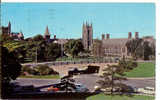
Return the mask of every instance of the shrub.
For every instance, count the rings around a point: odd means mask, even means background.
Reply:
[[[26,73],[27,71],[27,74],[34,75],[59,75],[59,73],[55,71],[47,65],[38,65],[34,67],[33,68],[27,65],[25,65],[22,67],[21,74],[22,75],[26,75]]]
[[[37,75],[38,73],[38,72],[29,66],[25,65],[23,67],[22,65],[21,74],[24,75],[25,75],[25,71],[26,72],[29,74],[33,75]]]
[[[35,67],[34,68],[38,73],[40,75],[55,75],[59,74],[59,73],[55,71],[47,65],[38,65]]]

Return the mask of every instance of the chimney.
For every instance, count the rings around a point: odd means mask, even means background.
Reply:
[[[102,35],[102,40],[106,39],[105,38],[105,35],[103,33]]]
[[[130,32],[128,32],[128,39],[131,39],[132,37],[132,33]]]
[[[54,39],[56,39],[56,35],[54,35]]]
[[[135,32],[135,38],[138,39],[139,38],[139,34],[138,33],[140,32]]]
[[[106,34],[106,39],[110,39],[110,34]]]

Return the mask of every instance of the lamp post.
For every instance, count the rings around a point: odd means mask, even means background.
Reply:
[[[38,47],[37,49],[38,45],[36,42],[36,46],[35,57],[35,65],[37,65],[37,58],[38,52],[37,54],[38,49],[37,51]]]
[[[63,56],[63,45],[61,40],[61,59]]]

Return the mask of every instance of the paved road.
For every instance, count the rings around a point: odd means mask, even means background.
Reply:
[[[24,86],[25,85],[34,85],[35,87],[46,86],[57,83],[60,80],[56,79],[30,79],[24,78],[20,78],[14,81],[15,82],[19,83],[19,84]],[[135,78],[135,79],[134,78],[130,79],[129,79],[126,81],[123,82],[133,87],[142,88],[147,87],[145,86],[154,87],[155,85],[155,79],[153,78],[141,78],[139,79]],[[75,79],[77,83],[81,83],[85,85],[86,87],[92,91],[93,90],[95,85],[99,85],[95,82],[98,81],[100,78],[96,75],[81,75],[79,76],[75,76]]]

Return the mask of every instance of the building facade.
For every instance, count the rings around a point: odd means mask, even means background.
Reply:
[[[91,47],[93,43],[93,31],[92,24],[89,25],[86,21],[86,24],[83,23],[82,32],[82,41],[84,48],[84,49],[91,50]]]
[[[105,39],[105,34],[102,34],[102,47],[104,51],[104,56],[113,56],[126,57],[130,57],[131,55],[128,51],[126,45],[127,42],[133,39],[139,39],[139,37],[139,33],[137,32],[135,32],[135,37],[132,37],[132,33],[130,32],[128,32],[128,38],[110,38],[110,34],[106,34],[106,38]],[[154,40],[153,36],[146,36],[141,38],[140,39],[144,40],[142,41],[147,41],[151,47],[152,46],[155,45],[155,38]]]
[[[128,52],[126,45],[126,43],[132,39],[133,39],[132,37],[132,33],[130,32],[128,32],[128,38],[110,38],[110,34],[106,34],[106,35],[106,39],[104,34],[102,34],[102,47],[104,50],[104,55],[107,56],[113,56],[124,57],[132,55],[129,53]],[[138,32],[135,32],[135,37],[136,39],[140,38],[138,36]]]

